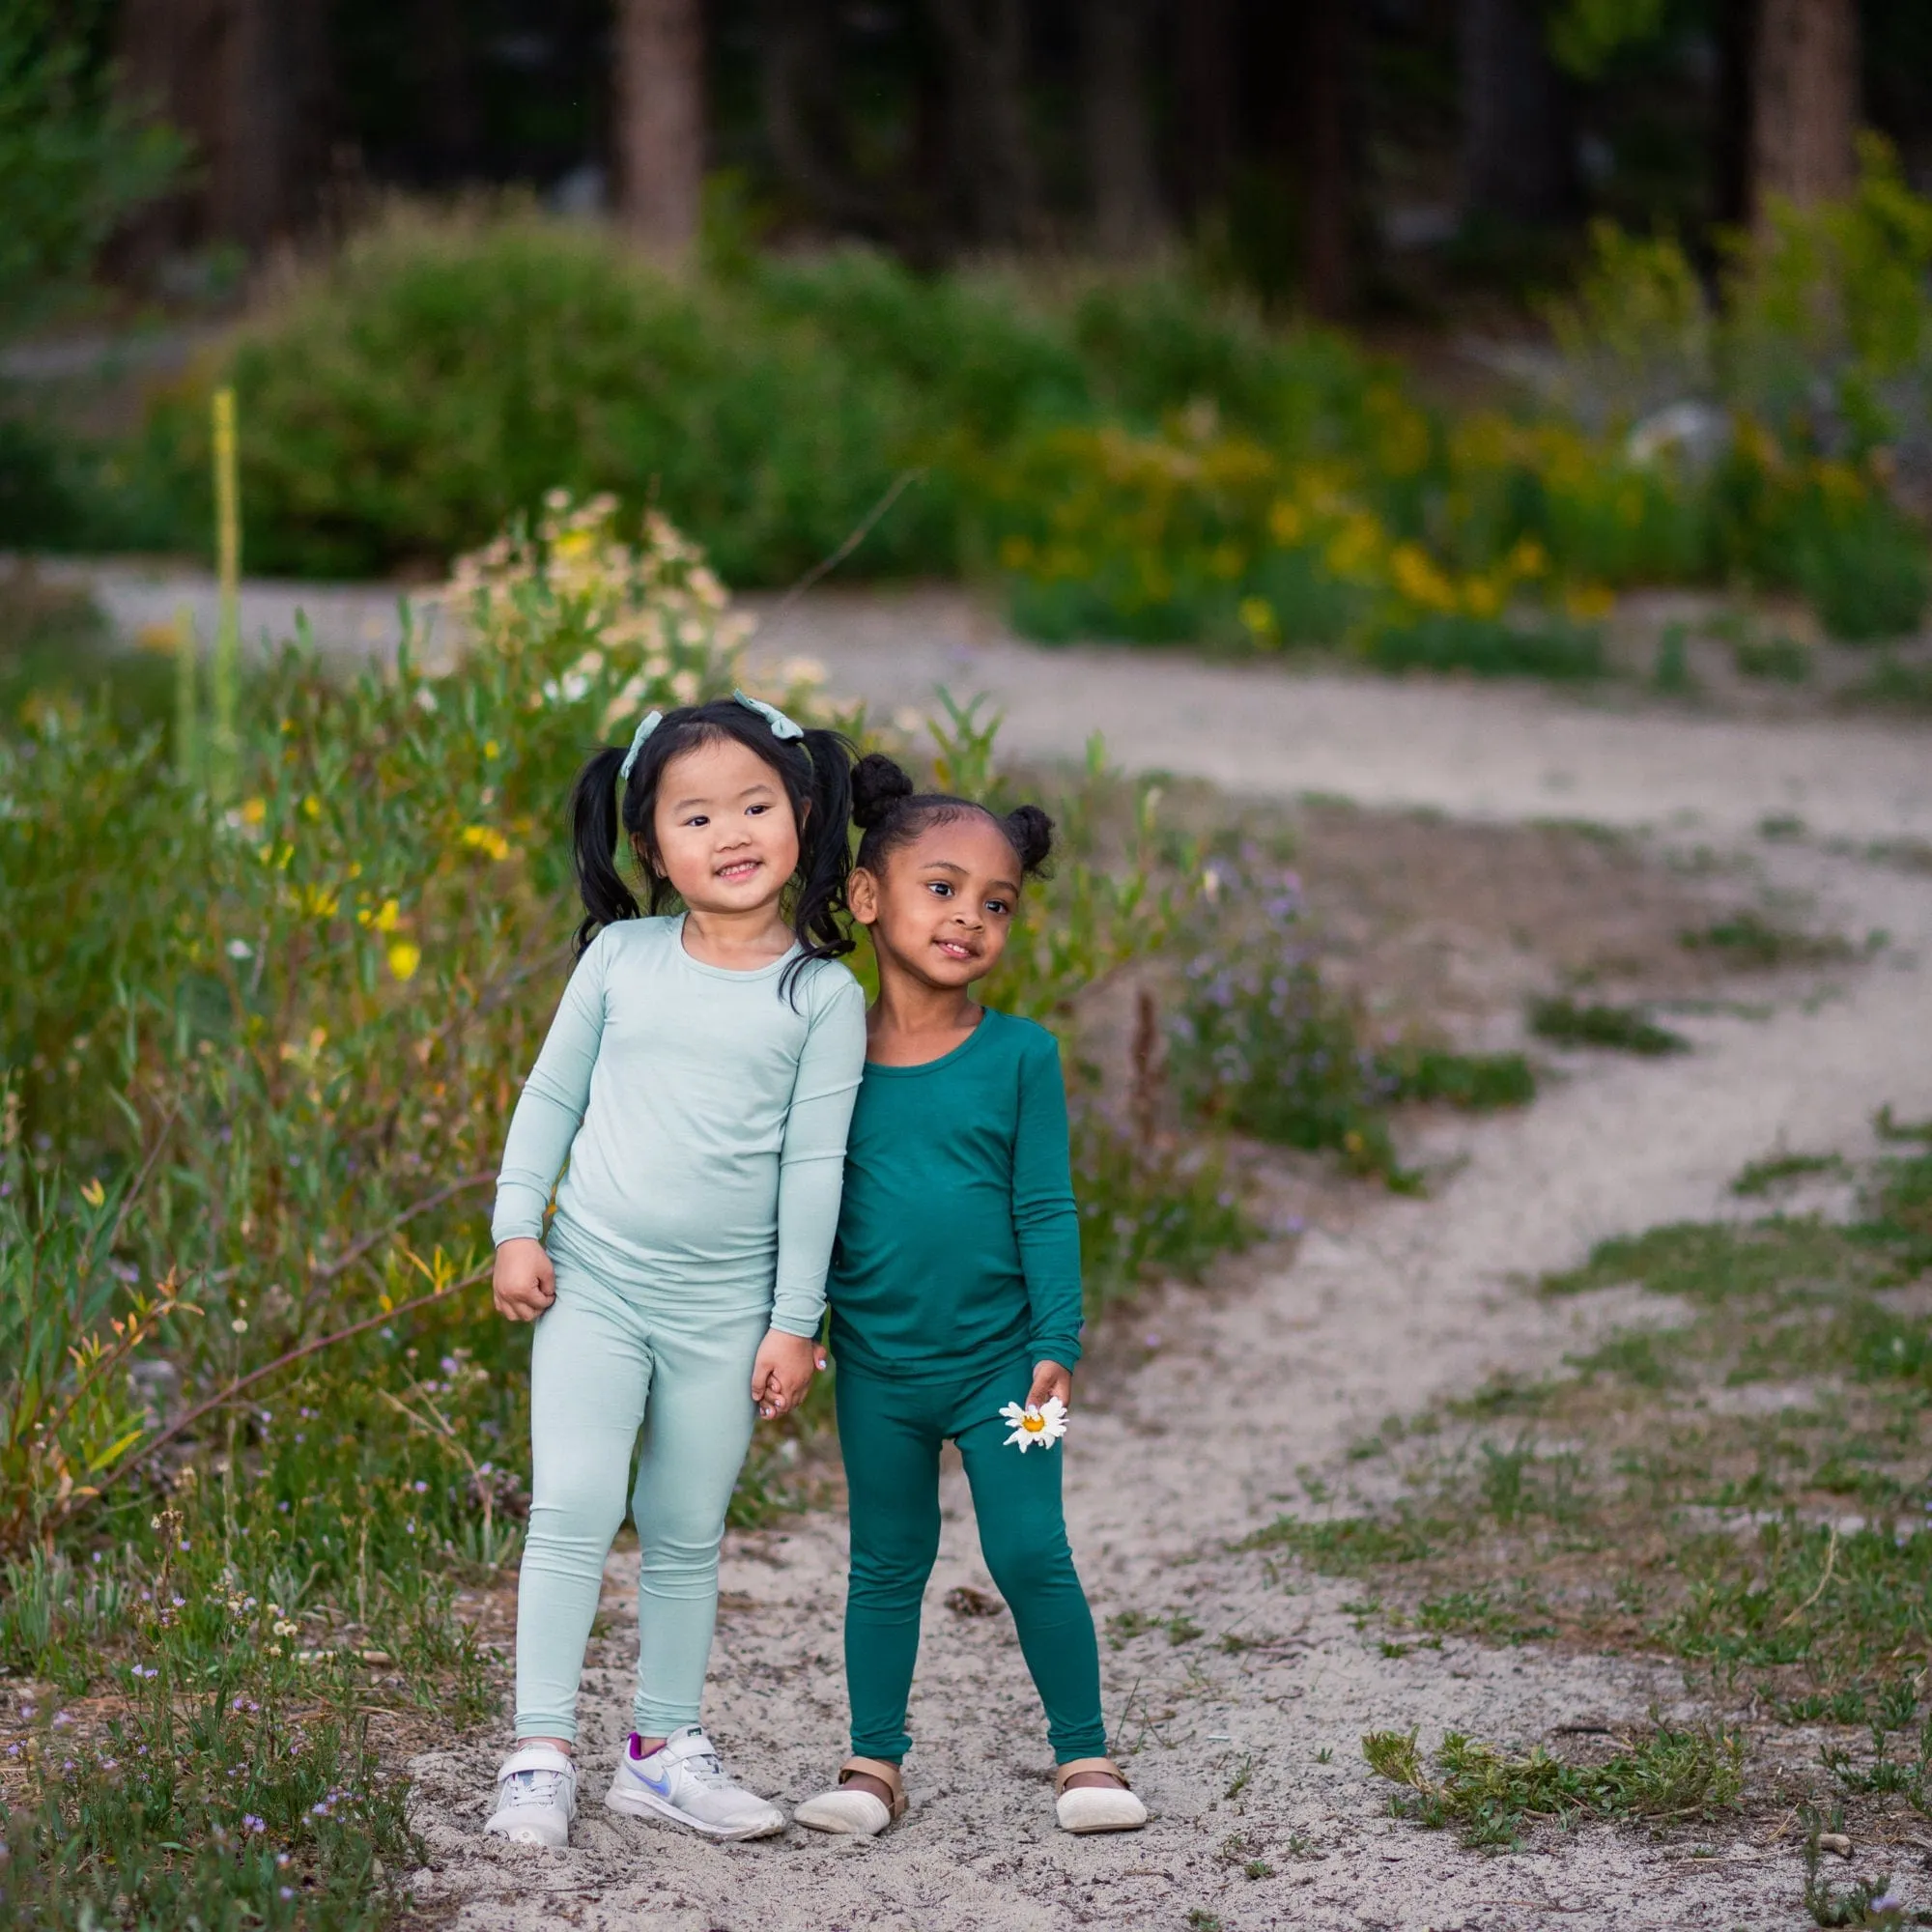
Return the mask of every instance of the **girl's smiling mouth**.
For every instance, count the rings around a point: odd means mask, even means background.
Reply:
[[[729,863],[716,869],[715,876],[721,880],[730,883],[738,883],[750,878],[762,867],[762,861],[755,858],[747,858]]]
[[[939,939],[935,943],[939,951],[947,957],[957,960],[970,960],[976,956],[975,950],[962,942],[954,940]]]

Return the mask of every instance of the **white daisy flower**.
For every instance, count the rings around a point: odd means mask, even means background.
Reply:
[[[1000,1411],[1001,1419],[1013,1430],[1007,1439],[1008,1446],[1017,1446],[1022,1452],[1035,1445],[1051,1446],[1066,1434],[1066,1406],[1058,1396],[1050,1396],[1043,1406],[1022,1405],[1016,1402],[1006,1404]]]

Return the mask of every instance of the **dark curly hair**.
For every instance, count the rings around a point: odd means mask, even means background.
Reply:
[[[1008,840],[1020,864],[1023,878],[1044,873],[1053,844],[1053,822],[1037,805],[1021,805],[1003,815],[979,803],[950,795],[917,792],[910,777],[891,757],[870,753],[861,759],[852,775],[852,818],[863,830],[854,866],[878,874],[893,852],[916,838],[930,826],[980,814],[992,823]]]
[[[575,781],[571,800],[574,863],[585,915],[574,936],[579,956],[601,926],[642,916],[636,895],[615,866],[620,830],[649,861],[648,913],[659,915],[677,905],[677,894],[655,861],[654,810],[661,776],[675,756],[708,743],[730,738],[751,750],[780,775],[798,831],[799,866],[791,884],[790,923],[802,953],[781,979],[781,994],[791,996],[800,971],[812,960],[842,956],[854,944],[839,922],[850,867],[852,746],[842,735],[811,728],[796,739],[778,739],[765,716],[732,697],[668,710],[641,748],[628,780],[617,789],[626,750],[607,747],[592,754]]]

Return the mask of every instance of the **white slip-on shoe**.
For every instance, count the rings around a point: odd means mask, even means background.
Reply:
[[[640,1754],[638,1735],[633,1733],[621,1754],[605,1804],[624,1815],[662,1817],[716,1839],[736,1841],[773,1834],[785,1830],[785,1816],[776,1805],[734,1784],[724,1771],[715,1747],[700,1725],[691,1724],[674,1731],[663,1746],[647,1755]]]
[[[903,1815],[907,1806],[899,1767],[888,1761],[854,1756],[840,1766],[838,1785],[803,1803],[794,1812],[794,1822],[809,1829],[835,1834],[877,1835]],[[846,1780],[862,1773],[886,1782],[893,1795],[890,1805],[873,1793],[851,1789]]]
[[[497,1807],[484,1826],[486,1834],[500,1836],[514,1843],[562,1849],[567,1845],[576,1801],[577,1769],[571,1756],[548,1745],[522,1746],[499,1769],[497,1779]]]
[[[1099,1757],[1072,1761],[1056,1768],[1056,1819],[1060,1828],[1075,1834],[1141,1829],[1148,1821],[1145,1804],[1126,1786],[1124,1773],[1109,1758]],[[1104,1773],[1121,1779],[1121,1786],[1068,1787],[1068,1778],[1083,1773]]]

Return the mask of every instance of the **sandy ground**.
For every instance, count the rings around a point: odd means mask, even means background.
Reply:
[[[1042,1730],[1007,1615],[962,1617],[942,1605],[956,1584],[986,1586],[961,1481],[949,1478],[945,1546],[928,1600],[905,1823],[878,1842],[827,1841],[805,1833],[724,1850],[602,1811],[600,1799],[628,1708],[630,1563],[610,1567],[609,1625],[585,1685],[584,1802],[575,1845],[555,1857],[487,1843],[477,1834],[503,1739],[485,1735],[416,1759],[417,1818],[431,1860],[412,1884],[425,1918],[493,1932],[555,1923],[689,1932],[1091,1926],[1484,1928],[1801,1926],[1795,1839],[1722,1826],[1697,1844],[1594,1827],[1490,1857],[1392,1819],[1358,1749],[1364,1730],[1419,1723],[1426,1746],[1450,1727],[1526,1745],[1577,1720],[1640,1721],[1650,1703],[1690,1711],[1677,1673],[1660,1666],[1465,1643],[1386,1659],[1344,1609],[1352,1586],[1306,1577],[1237,1547],[1381,1421],[1506,1370],[1538,1372],[1619,1314],[1616,1295],[1548,1304],[1524,1292],[1525,1275],[1573,1263],[1601,1236],[1725,1211],[1728,1179],[1774,1145],[1865,1151],[1875,1106],[1932,1114],[1932,874],[1862,856],[1870,844],[1932,834],[1932,734],[1832,720],[1797,724],[1615,711],[1536,692],[1290,675],[1148,654],[1035,651],[980,627],[958,600],[930,595],[810,605],[768,648],[819,657],[839,688],[888,712],[927,699],[935,683],[991,695],[1009,715],[1002,743],[1025,756],[1068,755],[1098,728],[1119,759],[1279,798],[1312,790],[1473,818],[1577,817],[1648,830],[1658,847],[1750,847],[1768,885],[1812,895],[1823,925],[1890,943],[1763,1016],[1678,1019],[1699,1051],[1661,1063],[1584,1056],[1524,1114],[1431,1128],[1430,1157],[1462,1163],[1430,1200],[1388,1199],[1228,1265],[1211,1289],[1157,1299],[1132,1318],[1138,1344],[1090,1378],[1065,1450],[1072,1536],[1098,1617],[1182,1610],[1208,1634],[1176,1646],[1159,1631],[1102,1648],[1108,1719],[1155,1817],[1141,1835],[1078,1841],[1054,1831]],[[844,1712],[838,1662],[842,1523],[824,1515],[729,1542],[708,1721],[744,1780],[791,1804],[822,1785],[841,1754]],[[1810,836],[1768,845],[1751,837],[1766,814],[1797,814]],[[1932,1906],[1932,1876],[1893,1866],[1912,1904]],[[105,584],[110,609],[131,617],[135,597]],[[1228,1632],[1265,1642],[1235,1654],[1215,1641]]]

